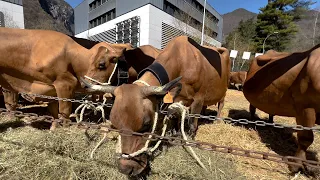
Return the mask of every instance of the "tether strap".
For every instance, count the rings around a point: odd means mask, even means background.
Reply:
[[[138,75],[138,80],[145,72],[149,71],[150,72],[157,78],[161,85],[167,84],[169,82],[169,78],[167,73],[165,69],[160,63],[156,62],[155,62],[149,66],[141,71]]]

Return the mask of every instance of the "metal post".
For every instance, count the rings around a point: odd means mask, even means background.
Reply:
[[[278,34],[278,32],[274,32],[270,34],[264,39],[263,46],[263,54],[265,53],[265,49],[264,46],[265,48],[265,43],[268,38],[272,35],[274,34]]]
[[[204,35],[205,20],[206,10],[206,0],[205,0],[204,5],[203,21],[202,30],[201,44],[202,45],[203,45]]]

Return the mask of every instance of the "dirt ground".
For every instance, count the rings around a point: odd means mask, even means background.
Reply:
[[[127,179],[124,175],[118,172],[114,155],[115,149],[115,141],[111,140],[101,146],[96,152],[93,159],[89,157],[91,150],[101,138],[103,136],[94,130],[89,131],[89,139],[82,130],[72,127],[66,129],[61,128],[54,132],[48,130],[50,124],[42,123],[36,123],[31,126],[25,126],[21,120],[2,116],[0,124],[0,179],[96,179]],[[287,165],[275,163],[265,160],[259,160],[220,153],[211,152],[195,149],[200,158],[209,171],[207,172],[196,164],[195,160],[187,153],[183,147],[170,147],[160,153],[151,163],[151,173],[147,178],[156,180],[169,179],[289,179],[320,179],[318,170],[310,169],[309,177],[302,174],[290,175]],[[283,155],[294,155],[297,147],[295,143],[296,139],[296,134],[289,130],[276,129],[271,127],[250,127],[220,123],[201,123],[196,136],[196,140],[212,143],[218,145],[232,146],[249,150],[261,151]],[[249,105],[241,91],[228,90],[222,117],[242,118],[249,119],[248,109]],[[308,159],[318,160],[320,149],[320,136],[317,132],[314,142],[308,151]],[[275,123],[295,124],[295,119],[291,118],[274,116]],[[206,114],[216,114],[216,106],[207,108]],[[269,115],[257,110],[257,115],[262,119],[266,119]],[[116,137],[116,133],[109,135]]]

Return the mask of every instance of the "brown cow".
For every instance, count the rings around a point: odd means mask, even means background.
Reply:
[[[240,72],[230,72],[230,77],[229,86],[233,86],[237,88],[237,90],[241,90],[245,81],[247,73],[248,72],[242,71],[238,71]]]
[[[200,113],[203,106],[212,105],[220,101],[225,95],[227,90],[230,68],[230,60],[228,50],[224,48],[206,47],[202,47],[193,40],[185,36],[180,36],[170,41],[165,49],[159,55],[153,64],[148,67],[152,70],[140,72],[139,80],[133,84],[125,84],[118,87],[110,86],[91,85],[87,81],[82,80],[86,87],[94,91],[100,91],[115,94],[115,99],[114,104],[110,114],[110,120],[115,128],[123,130],[130,130],[136,132],[149,132],[152,125],[155,113],[159,111],[158,107],[159,101],[168,91],[177,85],[180,78],[182,77],[181,82],[182,87],[179,94],[171,91],[174,95],[173,102],[182,102],[184,106],[190,107],[191,113]],[[132,176],[140,174],[147,166],[147,158],[146,154],[140,154],[131,158],[126,156],[139,150],[145,145],[145,141],[142,137],[130,136],[121,136],[121,148],[122,156],[119,160],[119,168],[121,172]],[[195,118],[193,126],[195,131],[197,126],[197,119]]]
[[[61,33],[47,30],[30,30],[20,29],[0,28],[0,68],[1,72],[0,79],[0,85],[4,88],[16,93],[21,92],[57,96],[61,98],[71,98],[77,88],[81,88],[78,78],[86,75],[101,82],[105,82],[112,72],[114,64],[119,58],[123,58],[123,54],[125,48],[118,50],[106,43],[101,43],[97,44],[89,50],[78,44],[69,37]],[[71,102],[59,101],[59,108],[58,112],[55,108],[49,108],[54,117],[62,119],[65,125],[71,112]],[[11,105],[7,102],[6,107],[9,109],[15,109],[16,104]],[[52,123],[51,130],[55,129],[57,123]],[[5,99],[9,101],[17,98],[7,98],[4,92]]]
[[[320,63],[319,59],[320,55],[320,44],[305,52],[287,53],[278,53],[274,51],[268,51],[265,55],[259,56],[252,61],[243,90],[246,99],[255,107],[267,113],[281,116],[296,117],[296,123],[303,126],[310,127],[314,126],[316,121],[319,121],[316,115],[320,112]],[[298,149],[295,156],[299,158],[306,159],[306,150],[312,143],[314,139],[313,132],[311,131],[305,130],[297,132],[298,140]],[[291,171],[296,172],[300,169],[296,166],[290,166]]]
[[[125,69],[127,69],[129,77],[128,83],[131,83],[138,78],[137,77],[138,72],[150,65],[155,59],[161,50],[158,49],[152,46],[148,45],[141,46],[137,48],[133,48],[130,44],[108,44],[117,51],[122,51],[123,49],[127,49],[124,51],[125,61],[126,59]],[[15,110],[17,106],[18,100],[18,94],[14,92],[3,92],[4,96],[4,99],[7,109],[11,110]],[[87,40],[82,38],[70,37],[80,45],[88,49],[92,48],[98,44],[102,44],[100,42]],[[49,112],[58,112],[58,104],[54,102],[49,104]],[[116,73],[110,79],[112,85],[118,85],[119,83],[118,74]],[[26,96],[21,96],[29,101],[35,102],[35,98]],[[79,92],[83,92],[83,89],[79,86],[74,90]],[[115,66],[114,62],[108,66],[108,69],[113,69]],[[111,73],[106,76],[109,78]],[[117,67],[116,71],[119,69]]]

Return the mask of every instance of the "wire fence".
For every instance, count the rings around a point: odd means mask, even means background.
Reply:
[[[318,169],[320,169],[320,163],[316,161],[308,160],[303,159],[291,156],[282,156],[275,154],[268,153],[256,151],[247,150],[235,147],[223,146],[216,145],[211,143],[189,140],[185,140],[181,138],[176,137],[172,137],[162,136],[152,133],[142,133],[124,130],[120,130],[112,128],[109,126],[100,124],[85,122],[70,122],[70,125],[74,125],[81,129],[93,129],[98,130],[103,133],[116,132],[123,136],[139,136],[146,140],[155,141],[160,141],[168,143],[172,145],[181,146],[186,146],[195,147],[202,150],[219,152],[231,154],[256,159],[274,161],[272,162],[284,163],[290,165],[301,166],[299,167],[307,166]],[[320,132],[320,127],[304,127],[300,125],[289,125],[274,123],[269,123],[262,121],[252,121],[245,119],[219,118],[215,116],[207,116],[199,114],[188,114],[188,118],[200,118],[212,121],[222,120],[227,123],[238,123],[243,125],[247,125],[251,124],[257,126],[268,126],[276,128],[288,128],[299,131],[302,130],[310,130],[314,132]],[[15,117],[22,118],[27,117],[34,121],[43,121],[51,123],[56,122],[62,125],[62,120],[47,115],[43,116],[33,113],[24,113],[21,111],[10,111],[4,108],[0,108],[0,115],[14,115]],[[91,101],[84,100],[80,100],[47,96],[37,94],[19,93],[20,94],[36,97],[49,99],[53,100],[83,103],[91,103],[97,105],[103,105],[107,107],[112,107],[112,103],[104,104]],[[161,111],[161,113],[165,114],[169,113],[166,111]]]

